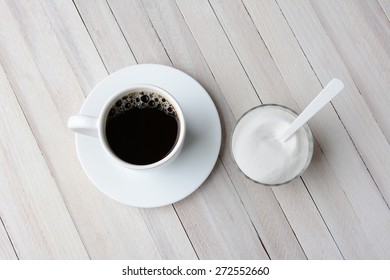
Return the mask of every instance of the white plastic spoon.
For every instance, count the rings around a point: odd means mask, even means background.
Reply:
[[[304,110],[294,121],[288,128],[279,138],[280,141],[284,142],[292,135],[321,109],[333,98],[344,88],[344,84],[341,80],[334,78],[326,86],[315,98]]]

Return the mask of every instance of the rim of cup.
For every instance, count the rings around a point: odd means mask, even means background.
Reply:
[[[131,169],[140,170],[147,170],[155,168],[164,164],[172,159],[179,152],[183,145],[185,136],[186,126],[183,112],[178,102],[168,91],[156,86],[148,84],[139,84],[121,89],[111,96],[104,105],[99,115],[98,122],[98,135],[103,148],[110,157],[121,165]],[[157,93],[167,99],[174,107],[178,116],[179,122],[179,134],[172,150],[164,157],[158,161],[144,165],[133,164],[125,161],[118,157],[112,150],[108,142],[105,129],[106,129],[107,118],[110,110],[117,100],[118,100],[130,93],[143,90]]]

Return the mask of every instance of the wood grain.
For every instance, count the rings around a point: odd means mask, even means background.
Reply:
[[[99,53],[97,52],[89,35],[83,24],[83,19],[79,16],[75,7],[72,1],[64,0],[56,1],[40,0],[45,15],[40,15],[46,18],[46,23],[55,31],[56,35],[55,37],[61,47],[62,52],[66,52],[66,58],[73,71],[68,73],[74,74],[77,79],[79,84],[83,90],[86,96],[95,84],[107,76],[107,72],[103,66]],[[31,33],[33,36],[35,33]]]
[[[3,5],[2,11],[10,10],[7,20],[8,25],[1,24],[1,33],[4,39],[1,45],[1,60],[20,104],[29,122],[30,127],[47,162],[55,181],[60,189],[68,208],[91,258],[161,258],[152,238],[138,210],[123,205],[119,205],[99,192],[90,182],[82,171],[76,156],[73,136],[66,127],[67,119],[71,113],[76,113],[84,100],[84,96],[53,30],[41,7],[35,2],[28,5],[24,3],[11,3],[8,7]],[[14,20],[24,14],[22,22]],[[18,27],[21,22],[23,28]],[[26,250],[30,247],[25,244]]]
[[[2,213],[2,225],[7,225],[7,230],[12,237],[15,249],[19,257],[26,259],[34,259],[89,258],[61,196],[29,127],[21,109],[2,68],[0,66],[0,103],[2,107],[0,114],[0,129],[1,133],[0,144],[0,213]],[[34,161],[33,165],[29,164]]]
[[[260,104],[257,94],[247,77],[247,75],[241,65],[239,60],[235,54],[234,50],[227,40],[220,31],[221,29],[219,22],[215,19],[214,14],[206,1],[198,1],[191,3],[191,1],[176,1],[197,43],[215,78],[226,98],[229,104],[236,104],[236,108],[231,108],[236,118],[240,116],[249,109]],[[203,19],[212,20],[212,23]],[[222,71],[224,69],[229,71]]]
[[[387,91],[390,86],[390,33],[389,20],[383,12],[377,1],[333,1],[311,1],[312,6],[325,31],[345,64],[360,93],[369,107],[374,117],[386,138],[390,142],[390,119],[388,116],[388,109],[390,106],[390,96]]]
[[[13,246],[9,237],[8,233],[7,233],[1,218],[0,219],[0,260],[11,260],[18,259],[18,258],[15,251],[14,252]]]
[[[383,11],[383,12],[387,17],[387,18],[390,22],[390,2],[387,0],[378,0],[378,2],[380,6],[380,7]]]
[[[307,185],[321,211],[321,205],[328,207],[334,199],[341,199],[344,192],[346,196],[343,203],[346,207],[349,203],[359,219],[354,219],[355,226],[361,236],[359,242],[354,243],[350,250],[356,253],[355,257],[362,258],[371,252],[372,256],[386,255],[390,251],[383,249],[390,244],[388,238],[382,234],[388,231],[387,224],[383,224],[383,219],[388,219],[388,208],[354,146],[344,128],[338,116],[329,105],[321,111],[310,123],[313,132],[323,151],[330,166],[342,189],[333,187],[334,194],[330,201],[321,201],[325,197],[317,196],[318,187],[311,189],[311,183]],[[244,1],[246,6],[253,20],[298,104],[303,107],[310,102],[321,88],[317,76],[322,72],[314,73],[313,70],[290,28],[278,5],[274,2],[264,2]],[[350,102],[344,99],[353,85],[350,84],[345,88],[345,94],[338,97],[344,100],[344,106],[338,112],[345,110]],[[323,79],[324,84],[339,72],[330,71]],[[327,65],[323,64],[320,70],[324,71],[332,65],[333,57],[326,60]],[[328,223],[333,219],[338,219],[339,215],[335,211]],[[349,84],[349,82],[344,76],[336,75]],[[373,217],[373,213],[381,213],[382,217]],[[315,34],[311,34],[310,42],[314,42]],[[307,16],[300,16],[300,20],[311,18]],[[366,115],[364,121],[370,120],[370,116]],[[309,170],[306,175],[310,176],[314,173]],[[337,109],[337,97],[333,103]],[[352,109],[348,113],[356,112],[356,109]],[[362,109],[360,113],[364,113],[364,103]],[[304,26],[312,27],[313,23]],[[373,205],[378,208],[373,210]],[[355,246],[363,246],[359,249]],[[346,120],[342,119],[345,125]],[[359,98],[349,98],[353,100]],[[375,123],[371,123],[374,128]],[[293,26],[293,22],[289,23]],[[323,36],[319,38],[327,38]]]
[[[94,7],[93,12],[89,9],[90,5],[86,1],[79,1],[76,6],[84,22],[96,48],[101,54],[102,61],[108,71],[114,71],[135,63],[135,59],[109,6],[105,1],[98,1]],[[196,254],[187,236],[175,211],[172,207],[165,207],[157,209],[139,209],[140,213],[156,245],[159,252],[164,259],[191,259],[196,258]],[[118,46],[122,48],[112,47],[112,42],[118,42]],[[67,42],[70,46],[73,42]],[[92,88],[93,84],[88,87]],[[97,84],[98,80],[94,82]]]
[[[300,12],[305,12],[301,15],[288,5],[285,14],[287,18],[292,16],[287,11],[296,12],[294,19],[290,21],[297,37],[302,36],[301,41],[303,42],[301,46],[311,60],[313,68],[317,71],[318,77],[324,81],[330,79],[331,75],[336,75],[343,78],[347,85],[344,95],[339,96],[340,104],[336,99],[333,103],[338,114],[360,155],[374,182],[380,192],[378,195],[376,187],[371,189],[372,200],[373,198],[385,214],[390,202],[388,185],[390,184],[390,179],[388,170],[390,165],[390,146],[376,120],[373,118],[372,113],[375,109],[371,109],[370,105],[362,98],[362,95],[354,81],[336,51],[335,47],[325,35],[326,30],[322,29],[321,26],[309,4],[301,6]],[[304,26],[311,26],[311,31],[316,33],[318,38],[322,38],[322,40],[310,40],[310,46],[298,30],[309,32],[302,27]],[[365,204],[358,201],[356,207],[360,209],[366,204],[366,210],[377,211],[370,208],[369,203]],[[309,21],[296,24],[304,18]],[[324,48],[321,52],[323,57],[318,55],[318,50],[322,50],[321,47]],[[357,199],[366,199],[366,194]],[[306,33],[306,36],[311,36],[315,33]],[[386,66],[386,57],[382,63]],[[378,93],[382,86],[378,84]],[[344,106],[349,102],[352,106]],[[356,194],[356,192],[351,189],[351,193]],[[361,65],[361,70],[365,67]],[[322,69],[328,69],[324,72]],[[328,61],[325,65],[324,61]],[[359,124],[359,128],[355,125]]]
[[[247,180],[237,169],[230,155],[230,136],[236,121],[226,101],[198,47],[176,4],[171,0],[169,4],[157,3],[153,1],[143,1],[144,6],[154,27],[156,30],[174,66],[188,73],[194,77],[204,86],[211,96],[216,104],[222,121],[223,131],[224,136],[222,142],[221,154],[220,158],[242,200],[253,224],[257,231],[268,254],[272,258],[303,258],[305,257],[288,222],[283,214],[277,201],[269,188],[260,188],[255,184]]]
[[[150,23],[149,19],[145,13],[141,2],[137,0],[127,1],[109,0],[108,2],[122,31],[125,38],[138,62],[141,63],[157,63],[165,65],[171,65],[171,63],[165,52],[153,27]],[[136,27],[142,28],[140,30]]]
[[[111,73],[122,68],[136,63],[135,59],[120,28],[117,23],[108,4],[105,0],[94,1],[92,6],[90,1],[75,0],[75,4],[79,13],[98,52],[104,65],[109,73]],[[89,67],[87,72],[93,72],[93,67]]]
[[[150,210],[139,210],[123,206],[121,211],[124,211],[124,215],[111,214],[117,217],[116,223],[126,224],[122,231],[116,232],[121,244],[123,242],[125,246],[123,254],[127,255],[132,251],[127,251],[126,247],[130,248],[135,247],[133,243],[133,238],[142,239],[143,235],[152,237],[153,243],[162,258],[192,258],[196,257],[189,241],[174,210],[170,207],[165,208],[158,211]],[[122,49],[122,54],[119,58],[117,53],[111,51],[105,53],[117,55],[113,57],[102,57],[109,70],[116,70],[115,67],[120,67],[125,66],[123,59],[126,56],[130,62],[134,62],[134,58],[129,54],[128,49]],[[60,7],[51,7],[53,11],[59,11],[61,9],[66,9],[68,19],[75,17],[75,22],[79,16],[74,6],[64,3],[56,2]],[[110,13],[107,5],[96,6],[98,11],[107,15],[106,19],[112,19],[112,14]],[[56,18],[56,14],[53,12],[49,14],[55,17],[49,18],[58,35],[63,36],[57,23]],[[102,31],[109,26],[109,30],[112,30],[114,26],[109,25],[100,18],[99,23],[95,25],[98,30]],[[76,43],[64,36],[63,43],[69,46],[67,49],[73,50],[70,47]],[[123,238],[123,235],[130,227],[136,232],[129,238]],[[92,76],[95,70],[88,67],[89,63],[85,68],[85,77]],[[91,52],[95,51],[91,44],[85,44],[83,52]],[[98,77],[94,77],[93,84],[88,84],[87,88],[91,89],[100,81]],[[116,202],[110,200],[110,208],[118,208]],[[105,49],[102,47],[98,42],[94,42],[101,52]],[[66,26],[73,34],[72,26],[67,24]],[[121,255],[112,251],[115,257],[121,258]],[[110,43],[118,38],[108,38]],[[136,241],[141,247],[144,241]],[[69,38],[78,38],[76,33]],[[67,57],[72,56],[72,52],[67,52]],[[153,252],[151,251],[146,251],[145,256]],[[103,64],[99,64],[103,72]],[[115,35],[115,32],[105,33]],[[85,29],[84,36],[88,34]],[[84,22],[88,22],[87,16]],[[109,209],[107,215],[111,215]],[[139,227],[143,224],[147,227]],[[147,228],[147,232],[141,232]],[[89,34],[94,34],[92,30]],[[164,242],[159,242],[159,240],[164,240]],[[137,217],[134,219],[130,216]],[[164,227],[158,226],[163,224]],[[78,106],[82,106],[80,102]]]
[[[0,0],[0,259],[293,259],[388,259],[390,255],[390,140],[390,122],[388,117],[390,81],[390,5],[388,0],[338,1],[302,0],[298,1],[208,0],[195,1],[183,0],[96,0],[20,1]],[[221,119],[223,134],[221,151],[214,169],[203,185],[190,196],[173,205],[152,209],[139,209],[117,203],[99,192],[83,172],[77,157],[73,134],[67,128],[67,119],[78,112],[90,91],[103,79],[116,70],[137,63],[157,63],[175,67],[189,74],[202,84],[214,101]],[[308,123],[315,137],[315,152],[308,170],[299,178],[284,186],[271,188],[254,183],[241,173],[232,159],[230,149],[231,134],[238,118],[249,109],[263,103],[279,103],[300,112],[334,76],[345,82],[345,90]]]
[[[301,9],[301,12],[306,12],[304,17],[311,22],[301,22],[296,28],[298,37],[302,35],[297,31],[302,30],[302,24],[308,24],[312,27],[310,36],[315,33],[319,39],[310,41],[312,45],[308,45],[307,40],[302,40],[301,44],[314,67],[316,67],[320,79],[330,79],[331,75],[337,75],[349,84],[345,94],[333,103],[347,131],[358,150],[360,155],[378,187],[388,206],[390,205],[390,191],[388,187],[390,183],[390,178],[388,170],[390,165],[390,150],[389,139],[385,137],[390,126],[385,123],[379,123],[375,116],[383,112],[388,111],[389,101],[389,95],[383,92],[384,87],[386,92],[390,86],[388,77],[390,74],[388,69],[390,64],[389,55],[372,50],[372,55],[379,55],[376,57],[372,57],[371,63],[377,65],[372,67],[384,68],[380,72],[364,73],[365,77],[354,77],[354,73],[358,70],[349,70],[352,68],[357,69],[359,66],[359,73],[371,67],[362,64],[358,65],[356,64],[365,62],[354,62],[355,65],[350,66],[348,60],[344,59],[342,51],[339,56],[337,52],[338,45],[332,42],[331,38],[324,36],[330,32],[323,28],[312,7],[308,3],[305,9]],[[363,94],[363,89],[358,82],[372,76],[372,80],[382,79],[378,83],[377,88],[372,82],[370,90]],[[382,27],[384,34],[386,29],[390,32],[389,22],[383,24],[383,19],[378,15],[378,25]],[[340,28],[344,28],[343,20],[348,17],[349,12],[344,9],[344,14],[338,15],[344,19],[340,21]],[[350,38],[344,37],[345,44],[354,45],[355,37]],[[389,45],[384,40],[390,36],[384,36],[382,41],[377,39],[376,44]],[[355,54],[355,60],[364,60],[364,54],[360,55]],[[380,100],[381,105],[371,103],[370,99],[376,100]],[[328,71],[323,71],[325,64],[325,60],[333,63],[326,63]],[[320,49],[322,56],[317,55]],[[302,19],[297,12],[297,18]],[[351,2],[350,8],[355,7]],[[292,22],[293,27],[293,22],[298,23],[298,19]],[[361,51],[368,55],[368,51]],[[350,103],[349,107],[344,105]],[[360,38],[359,34],[354,34]],[[348,24],[355,26],[351,23]]]
[[[238,57],[260,98],[266,103],[274,103],[285,104],[290,107],[295,109],[296,104],[289,92],[287,87],[274,62],[244,7],[240,1],[229,1],[227,6],[226,2],[218,1],[211,1],[212,7],[216,14],[230,42],[234,48]],[[274,192],[286,215],[296,235],[306,254],[310,258],[341,258],[341,255],[328,229],[305,187],[302,181],[297,180],[290,188],[274,188]],[[303,220],[300,211],[311,214],[305,216]],[[326,162],[317,167],[323,169]],[[313,228],[309,231],[301,230],[309,227]],[[241,18],[239,22],[235,21],[237,17]],[[310,239],[306,234],[310,232]],[[252,53],[257,53],[254,58]],[[319,186],[322,188],[327,186]]]
[[[239,198],[229,180],[225,169],[216,167],[217,172],[213,172],[214,176],[206,181],[203,185],[201,192],[206,194],[198,196],[193,195],[185,200],[187,204],[178,203],[175,208],[190,238],[199,258],[204,259],[219,259],[223,254],[227,258],[268,258],[246,213],[244,208],[239,202]],[[151,24],[141,2],[137,1],[128,2],[118,1],[109,1],[110,6],[138,62],[143,63],[150,62],[171,65],[171,62],[157,36],[155,30]],[[198,234],[199,230],[202,232],[208,232],[210,236],[207,238]],[[237,206],[234,210],[229,207],[228,201]],[[128,21],[129,12],[133,19],[130,26]],[[146,39],[148,43],[147,49],[142,47]],[[211,228],[214,228],[215,234],[212,234]],[[225,224],[221,224],[217,221],[224,221]],[[204,213],[204,215],[199,215],[194,213]],[[189,226],[194,223],[196,227]],[[230,219],[225,219],[227,214]],[[235,230],[238,224],[239,230]],[[216,166],[221,165],[218,161]],[[245,235],[241,234],[245,231]]]

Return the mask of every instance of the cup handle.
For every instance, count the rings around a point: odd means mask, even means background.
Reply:
[[[98,119],[95,117],[83,115],[74,115],[69,118],[67,124],[69,129],[73,131],[74,132],[86,135],[97,137],[98,135]]]

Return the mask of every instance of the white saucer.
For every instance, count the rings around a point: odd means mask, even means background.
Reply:
[[[206,179],[213,169],[219,153],[221,142],[221,127],[219,117],[214,104],[210,97],[200,84],[191,77],[181,71],[167,66],[151,64],[139,64],[122,69],[110,75],[96,86],[85,101],[80,111],[80,115],[98,116],[102,107],[111,94],[131,85],[136,84],[151,84],[162,88],[171,93],[180,104],[184,113],[187,126],[185,142],[182,150],[175,160],[167,166],[163,166],[152,171],[136,171],[117,165],[104,151],[97,138],[76,133],[76,145],[78,154],[82,167],[92,182],[106,195],[122,203],[137,207],[158,207],[174,203],[186,197],[196,190]]]

